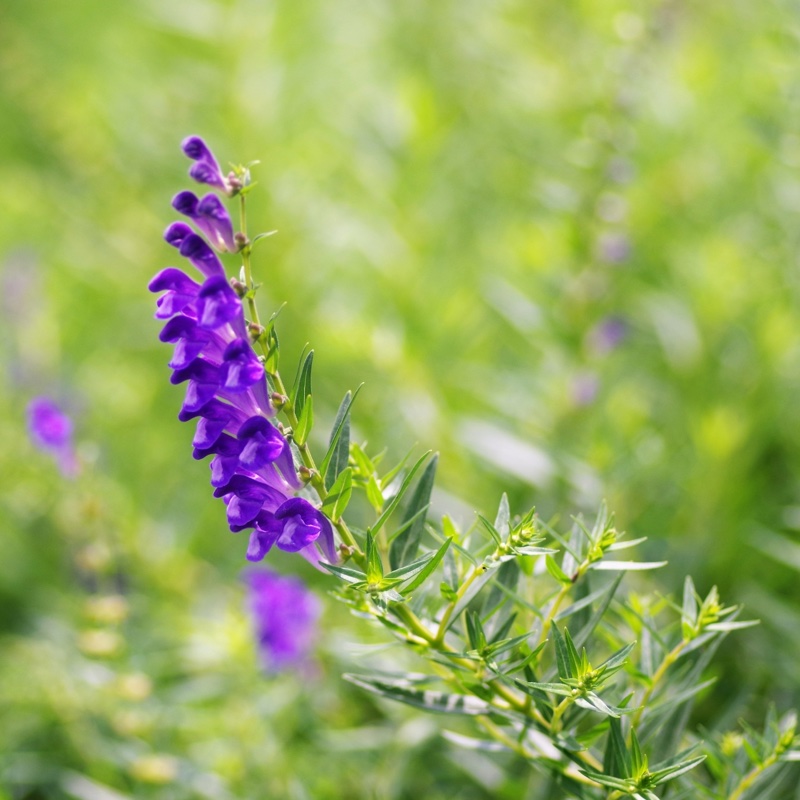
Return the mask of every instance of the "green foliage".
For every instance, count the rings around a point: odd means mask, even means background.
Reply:
[[[206,469],[187,460],[191,433],[176,426],[177,393],[169,386],[144,284],[175,256],[159,239],[170,197],[186,180],[175,143],[192,131],[206,136],[223,160],[259,156],[257,189],[246,194],[256,220],[280,227],[281,235],[251,237],[262,312],[289,303],[261,334],[268,373],[292,372],[307,339],[323,348],[314,369],[313,407],[299,394],[297,440],[316,453],[323,490],[351,468],[351,500],[343,477],[325,511],[351,521],[358,544],[402,483],[390,469],[413,441],[440,453],[434,506],[402,527],[418,477],[377,536],[386,581],[393,573],[392,537],[423,523],[415,577],[395,584],[405,604],[438,629],[437,602],[450,610],[444,633],[472,663],[493,662],[523,683],[555,682],[553,639],[524,649],[530,626],[545,626],[534,584],[566,592],[547,629],[565,629],[594,665],[635,640],[628,665],[644,691],[669,653],[681,647],[635,730],[654,765],[679,750],[699,715],[722,750],[691,773],[709,777],[709,791],[670,789],[670,797],[722,797],[758,767],[749,798],[792,797],[796,780],[789,760],[768,766],[759,710],[768,696],[796,706],[800,659],[798,520],[800,342],[796,272],[798,152],[795,10],[786,3],[687,4],[593,0],[579,4],[365,3],[125,3],[5,3],[0,30],[0,207],[0,363],[0,523],[0,797],[196,797],[200,789],[216,797],[389,797],[463,798],[576,797],[582,773],[551,779],[530,771],[515,737],[506,744],[466,727],[447,734],[338,680],[341,671],[419,668],[400,646],[385,655],[386,630],[424,646],[386,606],[378,633],[328,608],[318,674],[266,680],[255,669],[236,580],[247,543],[226,533],[218,504],[209,500]],[[584,556],[554,518],[561,509],[592,512],[606,495],[625,529],[649,534],[639,564],[671,562],[659,573],[619,571],[607,550],[572,584]],[[67,399],[90,477],[69,488],[22,434],[23,405],[40,391]],[[516,544],[491,562],[473,546],[508,542],[502,519],[461,534],[503,492],[514,509],[539,506],[542,543]],[[706,589],[714,584],[764,622],[729,646],[717,625],[741,626]],[[676,588],[689,571],[706,594],[672,608],[652,586]],[[365,381],[356,423],[335,410],[343,389]],[[626,337],[612,347],[601,335],[609,316],[625,320]],[[488,643],[476,649],[464,638],[467,615],[478,620]],[[347,656],[341,643],[363,638],[376,649]],[[361,615],[372,601],[355,590],[345,597]],[[363,452],[365,440],[387,446],[384,462]],[[305,572],[305,578],[324,593],[335,578]],[[529,696],[545,718],[555,698]],[[618,580],[627,574],[635,590],[621,598]],[[617,642],[609,620],[630,630]],[[553,674],[526,675],[543,661]],[[526,546],[559,552],[516,555]],[[339,569],[365,574],[352,560]]]

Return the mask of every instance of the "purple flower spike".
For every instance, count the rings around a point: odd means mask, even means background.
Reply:
[[[254,350],[239,294],[229,283],[223,265],[211,245],[219,250],[238,251],[230,218],[220,199],[212,192],[200,198],[192,191],[181,191],[172,200],[174,209],[188,217],[201,235],[187,222],[172,222],[163,237],[204,276],[201,283],[174,266],[163,270],[148,284],[151,291],[160,293],[155,317],[166,320],[159,339],[175,346],[169,365],[173,371],[170,379],[173,384],[187,383],[185,397],[178,416],[182,422],[198,418],[193,444],[194,459],[210,457],[212,492],[225,503],[231,532],[254,528],[246,554],[249,560],[260,560],[275,545],[288,552],[297,552],[317,567],[321,558],[337,561],[332,524],[308,501],[292,497],[302,487],[290,445],[279,427],[268,421],[275,414],[263,363]],[[185,154],[195,162],[189,174],[231,196],[243,188],[235,174],[224,178],[213,154],[200,137],[188,137],[182,144]]]
[[[196,136],[189,136],[182,143],[182,149],[185,155],[196,162],[189,170],[189,175],[195,180],[215,187],[227,194],[231,193],[228,182],[222,173],[218,163],[210,150],[202,139]]]
[[[30,402],[27,408],[28,431],[33,444],[52,455],[63,475],[72,478],[78,475],[79,468],[72,441],[72,423],[69,417],[52,401],[44,397],[37,397]]]
[[[298,579],[256,569],[250,569],[242,576],[248,588],[248,605],[252,618],[261,661],[267,671],[275,672],[289,668],[307,668],[310,653],[317,636],[317,623],[321,609],[319,600]]]

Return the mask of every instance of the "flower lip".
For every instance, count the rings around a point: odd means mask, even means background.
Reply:
[[[180,248],[182,241],[188,236],[194,233],[190,225],[180,221],[177,221],[170,224],[164,232],[164,238],[167,243],[177,248]]]
[[[192,191],[182,191],[174,196],[171,204],[174,209],[180,213],[192,218],[197,214],[198,200],[197,196]]]
[[[201,236],[191,233],[181,240],[179,250],[180,254],[186,258],[200,271],[207,277],[218,276],[225,278],[224,268],[214,252]]]

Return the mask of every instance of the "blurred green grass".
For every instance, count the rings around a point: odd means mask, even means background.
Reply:
[[[399,458],[413,443],[441,451],[439,507],[467,520],[507,490],[517,511],[535,503],[545,517],[592,511],[605,496],[625,530],[650,537],[648,556],[671,559],[660,586],[670,592],[690,570],[702,591],[713,583],[765,621],[747,640],[747,663],[729,653],[719,704],[756,694],[796,695],[800,649],[797,576],[790,549],[800,530],[798,258],[800,197],[800,85],[797,10],[785,2],[706,4],[588,0],[557,4],[470,0],[392,4],[230,1],[101,3],[10,0],[0,26],[0,277],[2,284],[0,423],[0,597],[3,740],[0,775],[10,797],[102,797],[63,778],[65,768],[138,797],[191,797],[191,781],[147,782],[132,766],[151,751],[175,756],[185,777],[205,764],[221,783],[209,796],[257,796],[260,780],[272,796],[336,797],[354,764],[367,764],[347,785],[356,797],[449,796],[484,797],[524,786],[524,769],[493,785],[490,764],[470,778],[456,752],[403,712],[375,708],[337,680],[336,637],[326,638],[326,668],[310,697],[288,676],[273,686],[258,676],[240,610],[244,541],[227,534],[221,507],[208,493],[205,465],[190,461],[190,428],[175,421],[181,393],[170,385],[145,283],[173,254],[159,237],[172,215],[168,199],[188,183],[177,143],[190,132],[205,136],[223,162],[259,159],[249,219],[279,233],[256,251],[264,314],[284,303],[279,330],[287,362],[313,343],[318,416],[329,421],[343,392],[365,382],[354,416],[357,435]],[[75,415],[83,456],[94,468],[78,489],[64,485],[22,432],[24,405],[37,392],[60,397]],[[87,595],[114,591],[129,598],[123,650],[107,658],[80,651]],[[366,722],[384,727],[385,743],[418,765],[381,783],[387,757],[378,747],[342,754],[326,738]],[[124,565],[95,584],[74,565],[81,552],[110,536]],[[113,689],[127,672],[150,674],[153,689],[144,711]],[[208,613],[220,638],[204,642],[209,662],[185,662]],[[625,320],[625,337],[613,348],[603,342],[601,325],[610,318]],[[336,609],[329,609],[333,628],[352,640],[366,635]],[[141,729],[112,722],[126,708],[151,720]],[[436,742],[442,765],[434,770],[414,742]],[[401,717],[412,730],[402,747],[390,732]],[[180,692],[195,692],[200,708],[185,706]]]

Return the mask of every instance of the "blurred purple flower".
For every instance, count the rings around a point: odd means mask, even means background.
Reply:
[[[299,579],[280,575],[266,570],[249,569],[242,576],[248,588],[248,606],[252,617],[261,663],[268,672],[277,672],[292,668],[308,666],[311,652],[318,636],[317,623],[321,609],[320,601]]]
[[[80,470],[72,440],[72,422],[56,403],[46,397],[37,397],[30,402],[27,409],[28,432],[33,443],[54,458],[64,477],[75,478]]]
[[[572,386],[572,398],[575,405],[580,407],[584,407],[593,404],[599,390],[599,381],[596,375],[587,372],[578,375],[574,380]]]
[[[619,316],[608,316],[595,325],[590,332],[589,337],[592,348],[599,354],[603,355],[612,351],[622,343],[628,334],[628,324],[624,318]]]
[[[597,245],[597,254],[599,259],[605,263],[614,264],[619,264],[625,262],[630,257],[631,251],[631,246],[629,238],[626,234],[619,232],[606,232],[600,236]]]

